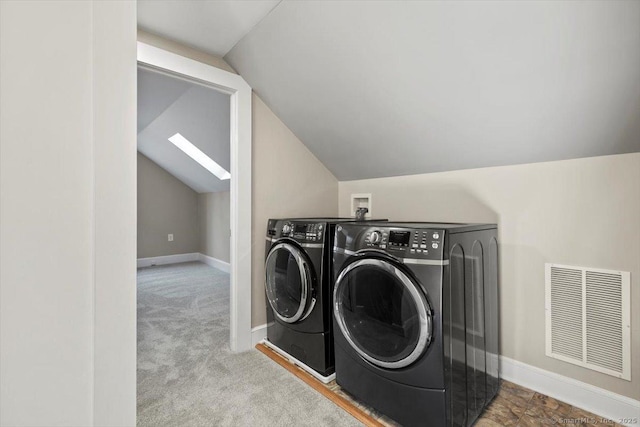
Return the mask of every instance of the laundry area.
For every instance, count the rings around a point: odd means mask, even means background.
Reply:
[[[174,0],[0,0],[0,427],[237,427],[324,426],[421,427],[638,426],[640,418],[640,0],[539,1],[445,0]]]

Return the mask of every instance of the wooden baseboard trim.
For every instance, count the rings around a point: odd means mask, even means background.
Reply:
[[[318,392],[351,415],[366,426],[371,427],[384,427],[384,425],[357,407],[351,402],[328,388],[318,380],[308,373],[291,363],[283,357],[263,344],[257,344],[255,348],[277,363],[310,386]]]

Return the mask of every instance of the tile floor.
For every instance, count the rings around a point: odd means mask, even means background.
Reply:
[[[519,426],[523,427],[553,425],[582,426],[602,426],[606,425],[619,426],[619,424],[568,404],[507,381],[501,380],[501,386],[499,392],[475,424],[476,427],[498,427]],[[385,426],[395,427],[399,425],[376,411],[354,400],[349,394],[342,390],[337,382],[333,381],[326,385],[329,389],[351,401],[356,406],[376,419]]]

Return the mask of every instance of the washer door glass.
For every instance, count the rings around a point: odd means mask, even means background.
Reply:
[[[292,323],[300,320],[306,316],[312,308],[311,299],[312,285],[310,264],[306,255],[290,243],[278,243],[272,247],[267,257],[265,266],[266,278],[265,284],[267,297],[276,317],[285,322]]]
[[[392,369],[406,367],[415,361],[424,351],[431,339],[431,314],[423,291],[408,275],[388,261],[371,258],[365,258],[349,264],[339,275],[334,290],[334,313],[338,326],[349,343],[361,357],[375,365]]]

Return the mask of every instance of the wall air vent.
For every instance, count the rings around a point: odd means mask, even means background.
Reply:
[[[561,360],[631,381],[630,362],[630,272],[625,272],[551,264],[546,264],[545,279],[546,345],[546,355]]]

